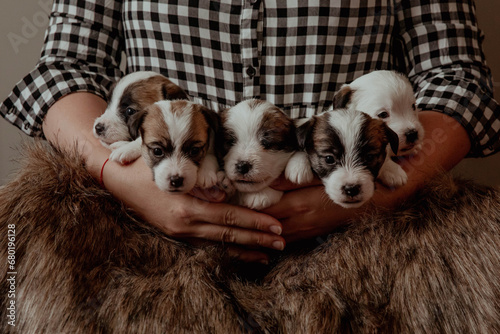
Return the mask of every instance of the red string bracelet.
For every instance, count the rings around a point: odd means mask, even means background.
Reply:
[[[104,188],[103,175],[104,168],[106,164],[109,160],[109,157],[103,164],[101,169],[100,176],[100,185]]]

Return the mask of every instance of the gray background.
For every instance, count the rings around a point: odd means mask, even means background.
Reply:
[[[48,20],[44,9],[51,4],[52,0],[0,0],[0,7],[0,76],[0,99],[3,100],[18,81],[33,68],[39,56],[44,37],[44,33]],[[488,63],[493,71],[497,99],[500,98],[500,0],[476,0],[479,25],[486,35],[484,47]],[[6,183],[17,167],[15,160],[19,155],[20,143],[30,139],[20,131],[0,117],[0,185]],[[465,159],[455,168],[453,172],[483,183],[500,186],[500,153],[490,157],[481,159]],[[16,49],[9,40],[14,34],[23,38],[23,42]]]

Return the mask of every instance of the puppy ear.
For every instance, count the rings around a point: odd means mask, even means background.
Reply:
[[[142,137],[142,133],[140,133],[140,129],[145,117],[147,113],[146,109],[141,111],[139,111],[130,117],[128,124],[129,124],[129,132],[131,136],[135,139],[139,137],[140,134]]]
[[[227,112],[229,108],[225,109],[221,109],[217,114],[218,126],[215,132],[214,147],[214,152],[217,159],[220,167],[224,170],[224,158],[227,153],[227,142],[225,138],[226,132],[227,131],[224,126],[224,122],[227,117]]]
[[[296,132],[297,139],[298,143],[300,149],[305,149],[306,145],[306,144],[311,136],[315,125],[316,119],[316,117],[312,116],[308,121],[297,127]]]
[[[389,142],[391,148],[395,155],[396,154],[397,154],[399,147],[399,138],[397,134],[388,126],[384,123],[383,122],[384,130]]]
[[[345,84],[340,88],[340,90],[339,91],[335,93],[331,106],[334,109],[342,108],[346,108],[349,103],[350,103],[352,96],[353,92],[354,92],[349,85]]]
[[[205,107],[200,107],[200,111],[203,115],[209,126],[213,131],[218,132],[220,125],[221,121],[219,115],[214,111]]]
[[[189,100],[188,96],[184,90],[170,81],[166,81],[166,82],[162,84],[162,95],[164,100],[178,100],[176,99]]]
[[[113,82],[110,86],[110,87],[108,91],[107,98],[107,102],[109,103],[111,101],[112,97],[112,95],[117,84],[117,80],[116,82]]]

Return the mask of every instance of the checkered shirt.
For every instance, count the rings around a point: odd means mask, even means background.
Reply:
[[[474,3],[463,0],[412,0],[270,1],[266,0],[220,1],[163,0],[151,1],[128,0],[118,1],[92,0],[85,1],[55,0],[41,57],[35,69],[21,80],[0,107],[1,115],[31,136],[42,136],[42,121],[48,109],[61,97],[76,91],[87,91],[106,98],[110,84],[123,75],[119,67],[124,53],[127,72],[150,70],[161,72],[184,89],[195,101],[217,110],[231,106],[242,100],[253,97],[265,99],[279,106],[294,118],[310,116],[321,111],[343,83],[348,83],[365,73],[378,69],[394,69],[406,73],[414,84],[419,108],[439,111],[451,116],[464,126],[470,136],[472,144],[470,156],[485,156],[500,150],[500,108],[492,95],[491,73],[485,62],[481,47],[482,34],[477,26]]]

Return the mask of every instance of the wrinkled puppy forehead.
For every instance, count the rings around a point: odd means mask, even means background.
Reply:
[[[123,90],[123,94],[120,99],[119,106],[124,107],[132,106],[136,109],[140,110],[158,101],[165,100],[187,99],[187,96],[182,89],[171,82],[166,78],[160,75],[156,75],[142,80],[139,80],[130,84]]]
[[[382,120],[373,118],[368,115],[363,113],[364,118],[362,136],[361,141],[366,145],[368,145],[374,149],[380,149],[386,146],[390,139],[387,136],[387,131],[386,126]]]
[[[236,123],[241,123],[241,121],[245,121],[250,124],[254,124],[256,123],[260,125],[264,116],[269,117],[273,116],[277,118],[284,117],[286,120],[287,116],[278,107],[268,101],[256,99],[250,99],[241,102],[230,108],[221,112],[222,121],[228,125],[232,125]]]
[[[173,101],[159,101],[149,106],[145,109],[146,113],[144,120],[141,126],[143,137],[143,141],[148,142],[158,141],[163,142],[171,140],[180,145],[180,144],[189,140],[193,141],[204,142],[208,141],[209,126],[203,114],[203,108],[202,106],[186,100],[177,100]]]
[[[279,108],[270,102],[263,100],[255,99],[251,99],[239,103],[233,107],[224,111],[221,115],[221,118],[225,128],[230,129],[238,136],[243,134],[250,135],[257,135],[265,133],[272,136],[286,140],[290,139],[287,137],[295,134],[295,126],[292,120]]]
[[[331,112],[326,112],[314,117],[316,118],[312,132],[312,137],[311,138],[313,142],[315,147],[320,150],[334,146],[334,147],[338,147],[342,145],[341,141],[340,136],[341,135],[337,129],[338,127],[342,127],[341,123],[334,120],[332,121],[330,120],[331,116]]]
[[[144,71],[136,72],[126,75],[120,79],[114,84],[111,87],[108,95],[109,97],[109,104],[118,103],[128,86],[132,84],[146,80],[153,77],[160,76],[160,74],[154,72]]]
[[[382,120],[372,118],[367,114],[359,111],[348,109],[335,109],[317,116],[312,136],[314,143],[317,148],[324,149],[331,147],[339,148],[347,154],[359,153],[360,149],[367,146],[371,149],[376,150],[381,149],[388,141],[386,134],[385,125]]]
[[[176,85],[167,78],[161,74],[149,71],[141,71],[129,74],[120,79],[117,83],[112,86],[108,95],[109,106],[114,109],[132,106],[138,109],[144,108],[148,105],[161,100],[188,99],[187,95],[180,87]]]

